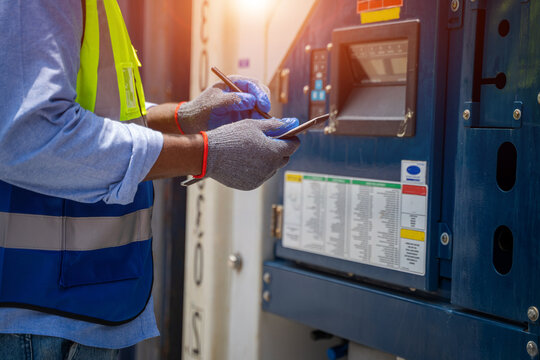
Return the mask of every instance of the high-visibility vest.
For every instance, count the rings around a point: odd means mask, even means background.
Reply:
[[[127,205],[107,205],[103,201],[93,204],[82,203],[36,193],[0,181],[0,306],[27,308],[108,325],[121,324],[133,319],[143,311],[150,297],[153,279],[151,217],[153,201],[152,182],[141,183],[134,201]],[[144,123],[145,108],[144,97],[138,68],[140,64],[131,43],[116,0],[86,0],[84,34],[81,50],[80,68],[77,81],[77,103],[98,115],[121,121]]]

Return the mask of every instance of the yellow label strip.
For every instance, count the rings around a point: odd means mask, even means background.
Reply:
[[[286,174],[286,181],[291,182],[302,182],[302,175],[294,174]]]
[[[411,239],[414,240],[421,241],[425,241],[425,232],[413,230],[405,229],[401,229],[401,233],[400,234],[401,238]]]
[[[365,12],[361,13],[361,23],[363,24],[372,23],[391,20],[398,19],[400,18],[400,13],[401,7],[394,7],[394,8]]]

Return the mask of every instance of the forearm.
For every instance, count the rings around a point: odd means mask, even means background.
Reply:
[[[164,142],[163,147],[159,156],[145,179],[150,180],[188,175],[196,175],[201,173],[202,169],[204,146],[203,138],[201,134],[177,136],[163,134]]]
[[[148,109],[147,117],[147,123],[150,128],[154,130],[159,131],[165,134],[181,134],[175,121],[174,115],[178,104],[176,103],[165,103],[155,106]]]

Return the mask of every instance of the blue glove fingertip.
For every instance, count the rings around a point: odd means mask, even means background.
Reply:
[[[281,120],[283,124],[279,129],[283,131],[283,133],[288,131],[298,126],[299,126],[299,120],[296,118],[283,118]]]
[[[269,112],[271,109],[271,103],[267,95],[263,92],[262,94],[258,94],[261,96],[257,96],[257,105],[260,110],[264,112]]]
[[[281,135],[285,133],[298,126],[300,124],[299,123],[298,119],[294,118],[285,118],[281,119],[275,119],[280,121],[282,124],[278,127],[265,132],[265,134],[269,137],[276,137]]]
[[[240,99],[240,101],[231,105],[229,110],[237,111],[241,111],[252,110],[254,107],[257,100],[256,99],[252,94],[246,93],[238,93],[236,94]]]
[[[271,103],[269,98],[265,91],[259,86],[255,83],[251,81],[247,80],[237,80],[233,82],[241,89],[241,90],[253,95],[257,99],[256,101],[257,105],[261,111],[265,112],[269,112],[271,109]]]

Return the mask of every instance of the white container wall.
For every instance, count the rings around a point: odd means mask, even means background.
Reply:
[[[262,262],[272,257],[273,248],[268,227],[269,205],[263,202],[263,189],[247,192],[236,191],[224,187],[209,179],[188,189],[188,204],[183,344],[185,359],[269,359],[326,359],[326,349],[334,343],[329,341],[314,342],[310,338],[310,328],[261,311]],[[268,82],[278,67],[316,0],[194,0],[192,27],[191,99],[218,80],[208,69],[215,65],[227,74],[242,74]],[[243,267],[239,270],[231,268],[227,261],[230,254],[240,254]]]

